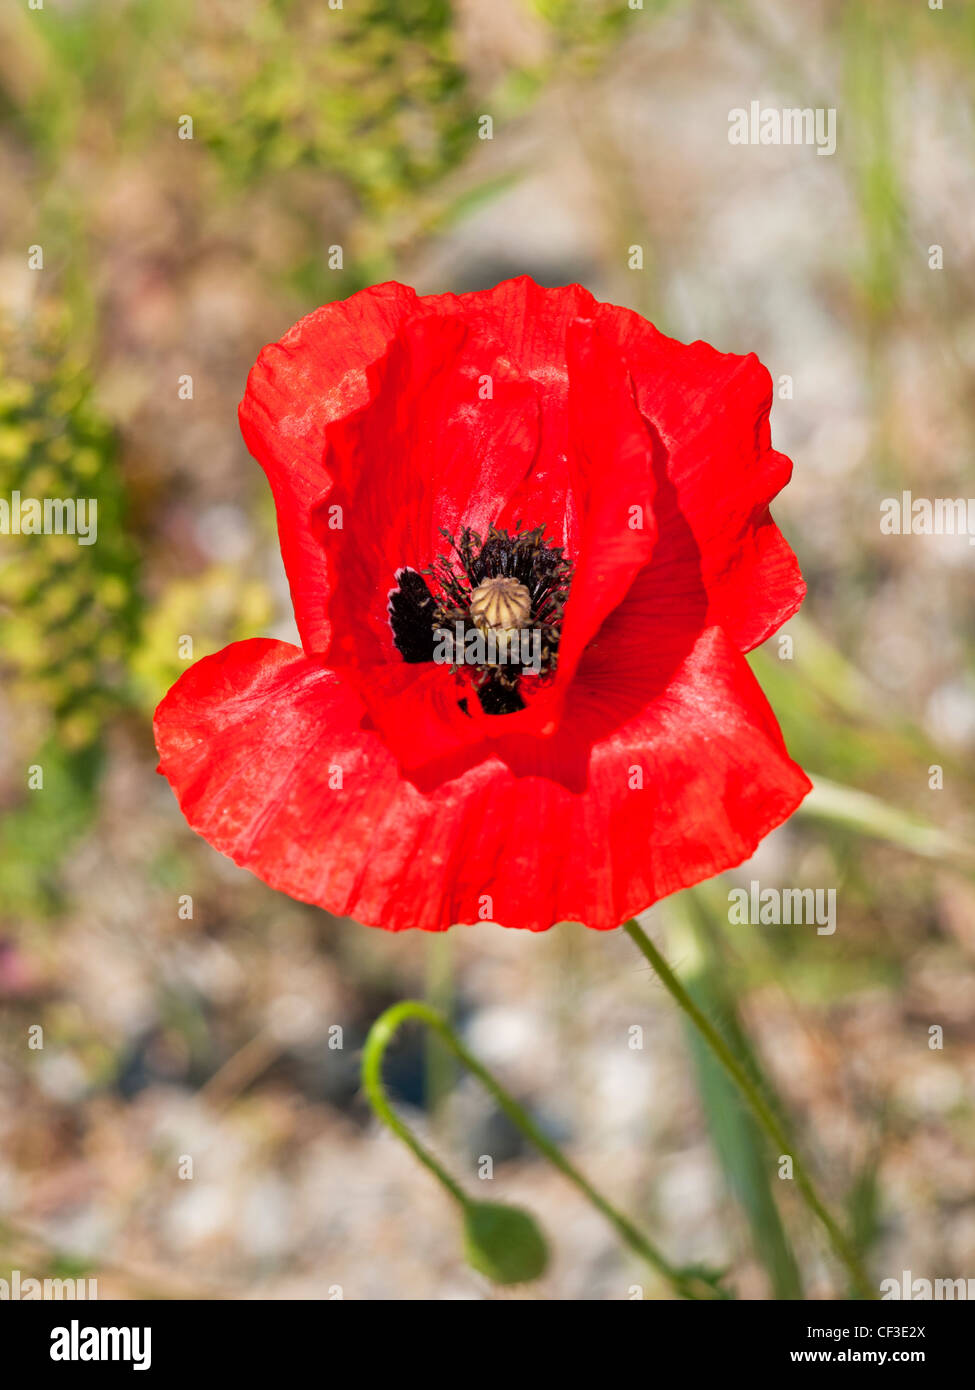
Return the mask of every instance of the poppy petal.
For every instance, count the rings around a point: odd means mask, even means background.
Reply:
[[[527,740],[533,752],[518,771],[497,755],[426,791],[405,776],[377,733],[362,727],[362,704],[341,678],[289,644],[260,639],[234,644],[186,671],[157,709],[155,728],[161,766],[190,825],[214,846],[278,890],[373,926],[443,930],[456,922],[492,921],[539,931],[561,920],[575,920],[609,930],[666,894],[743,861],[762,837],[789,815],[809,789],[809,782],[785,752],[778,726],[745,660],[719,628],[701,634],[667,685],[625,723],[603,736],[604,712],[596,683],[575,682],[573,727],[550,740]]]
[[[559,652],[559,684],[567,684],[587,643],[630,588],[635,576],[650,560],[658,534],[653,505],[655,492],[654,451],[661,445],[637,408],[632,381],[614,345],[589,321],[577,320],[569,329],[568,346],[570,385],[568,404],[572,493],[576,509],[583,519],[577,558]]]
[[[297,625],[306,651],[326,651],[329,641],[326,556],[310,529],[310,512],[330,480],[325,468],[326,431],[330,423],[365,405],[371,393],[366,368],[382,356],[403,321],[422,310],[414,290],[393,281],[364,290],[343,301],[325,305],[298,322],[279,342],[264,347],[251,371],[239,411],[240,426],[247,448],[266,473],[274,495],[282,554],[292,593]]]
[[[524,275],[498,283],[495,287],[462,295],[447,294],[425,297],[421,302],[431,312],[460,315],[481,325],[485,334],[505,344],[517,374],[537,380],[555,394],[554,405],[567,393],[566,337],[571,324],[578,318],[592,319],[600,306],[589,291],[579,284],[550,288],[539,286],[530,276]]]
[[[769,418],[772,396],[771,376],[755,355],[723,354],[701,340],[689,345],[670,339],[632,311],[603,304],[596,321],[623,351],[633,376],[639,408],[659,433],[667,453],[666,486],[658,487],[655,505],[661,541],[654,560],[674,602],[693,598],[703,585],[707,600],[705,622],[722,625],[742,650],[749,650],[767,638],[797,610],[806,591],[796,558],[769,514],[769,501],[789,482],[791,460],[771,448]]]
[[[388,612],[389,593],[402,566],[422,573],[451,548],[443,533],[458,537],[465,526],[485,535],[523,479],[531,472],[538,442],[538,405],[535,385],[512,376],[501,347],[470,331],[460,318],[427,317],[405,325],[382,359],[369,369],[370,400],[363,408],[331,427],[326,462],[330,481],[311,517],[312,528],[329,557],[329,616],[333,631],[330,665],[364,667],[403,660],[394,647]],[[341,525],[331,526],[336,505]]]

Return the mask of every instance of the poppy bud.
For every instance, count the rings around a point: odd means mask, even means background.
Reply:
[[[471,1202],[465,1206],[464,1229],[464,1251],[467,1262],[476,1270],[499,1284],[511,1284],[533,1280],[543,1274],[548,1262],[548,1249],[544,1238],[533,1217],[521,1209],[497,1203]]]

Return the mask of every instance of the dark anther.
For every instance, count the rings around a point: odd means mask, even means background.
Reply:
[[[510,686],[494,676],[490,676],[476,689],[484,713],[494,715],[499,715],[517,712],[525,707],[525,702],[516,685]]]
[[[394,645],[408,663],[431,662],[434,654],[434,621],[436,604],[422,575],[414,570],[405,568],[398,573],[398,588],[390,593],[388,609]]]

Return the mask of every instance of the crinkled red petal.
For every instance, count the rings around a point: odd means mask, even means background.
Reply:
[[[362,727],[362,702],[335,674],[290,645],[262,639],[238,643],[191,666],[159,705],[155,725],[161,772],[170,780],[188,822],[214,846],[276,888],[342,916],[394,930],[415,927],[433,931],[485,919],[537,931],[567,919],[610,929],[666,894],[742,862],[769,831],[787,817],[810,788],[807,779],[785,752],[778,726],[745,660],[719,628],[699,634],[672,677],[647,703],[613,728],[604,671],[582,662],[571,696],[572,733],[525,741],[520,768],[493,756],[426,790],[406,777],[379,735]],[[616,693],[624,706],[638,695],[633,688]]]

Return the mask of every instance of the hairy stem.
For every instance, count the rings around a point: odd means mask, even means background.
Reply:
[[[876,1296],[854,1248],[825,1205],[778,1118],[759,1088],[721,1035],[694,1002],[656,946],[636,922],[631,919],[623,928],[653,968],[663,984],[743,1095],[755,1118],[781,1154],[792,1155],[795,1181],[805,1202],[824,1227],[836,1254],[846,1267],[858,1296],[872,1301]]]

